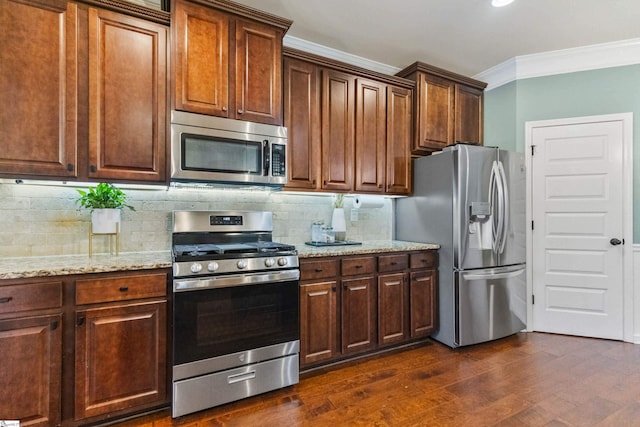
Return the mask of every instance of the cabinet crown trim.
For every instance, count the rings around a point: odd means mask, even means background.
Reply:
[[[360,77],[369,78],[374,80],[408,89],[413,89],[416,85],[414,81],[403,77],[389,75],[370,70],[346,63],[289,47],[283,46],[283,56],[291,58],[310,62],[318,66],[329,68],[350,74]]]
[[[140,18],[157,23],[169,26],[170,24],[170,16],[169,12],[150,8],[138,5],[125,0],[80,0],[80,2],[91,6],[94,6],[113,11],[122,13]]]
[[[487,87],[487,83],[483,82],[437,67],[418,61],[417,61],[397,73],[397,76],[403,77],[407,77],[417,72],[422,72],[451,80],[455,82],[471,86],[483,90]]]
[[[281,29],[285,33],[286,33],[294,21],[277,16],[257,9],[239,4],[231,1],[223,0],[188,0],[190,1],[205,6],[210,7],[237,15],[243,18],[246,18],[261,22]]]

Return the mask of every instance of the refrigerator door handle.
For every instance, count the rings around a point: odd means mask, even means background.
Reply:
[[[509,193],[506,176],[503,164],[500,160],[498,163],[498,170],[500,181],[500,186],[502,190],[502,197],[503,199],[501,217],[502,215],[502,225],[500,233],[499,248],[499,254],[503,253],[506,243],[509,226],[510,215],[509,212]]]
[[[463,273],[465,280],[477,280],[496,279],[500,279],[516,277],[524,273],[525,269],[523,268],[518,270],[499,273]]]
[[[503,215],[504,208],[503,203],[503,195],[500,175],[499,172],[498,162],[494,161],[492,165],[489,189],[489,193],[492,216],[492,243],[493,251],[497,254],[499,250],[504,218]]]

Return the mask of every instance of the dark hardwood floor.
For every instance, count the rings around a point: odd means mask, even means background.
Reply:
[[[536,333],[522,333],[501,340],[455,350],[433,341],[405,351],[359,361],[320,374],[305,377],[295,386],[172,420],[168,411],[119,424],[123,427],[214,426],[525,426],[640,426],[640,345],[612,341]]]

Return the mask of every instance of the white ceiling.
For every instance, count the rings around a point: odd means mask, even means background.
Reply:
[[[402,69],[418,60],[468,76],[472,76],[517,56],[638,38],[640,34],[640,0],[516,0],[510,5],[500,8],[491,7],[490,0],[236,0],[234,1],[294,21],[287,35]]]

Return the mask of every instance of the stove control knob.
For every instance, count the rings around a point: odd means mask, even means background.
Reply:
[[[237,263],[237,268],[242,270],[247,268],[248,264],[246,260],[239,260]]]
[[[281,266],[286,266],[288,263],[288,259],[283,257],[278,259],[278,265]]]
[[[265,261],[265,266],[268,267],[272,267],[274,266],[276,262],[274,258],[266,258]]]
[[[190,268],[191,272],[194,273],[199,273],[202,269],[202,265],[199,263],[193,263]]]
[[[209,272],[215,272],[219,267],[218,263],[214,261],[213,261],[208,264],[207,268]]]

